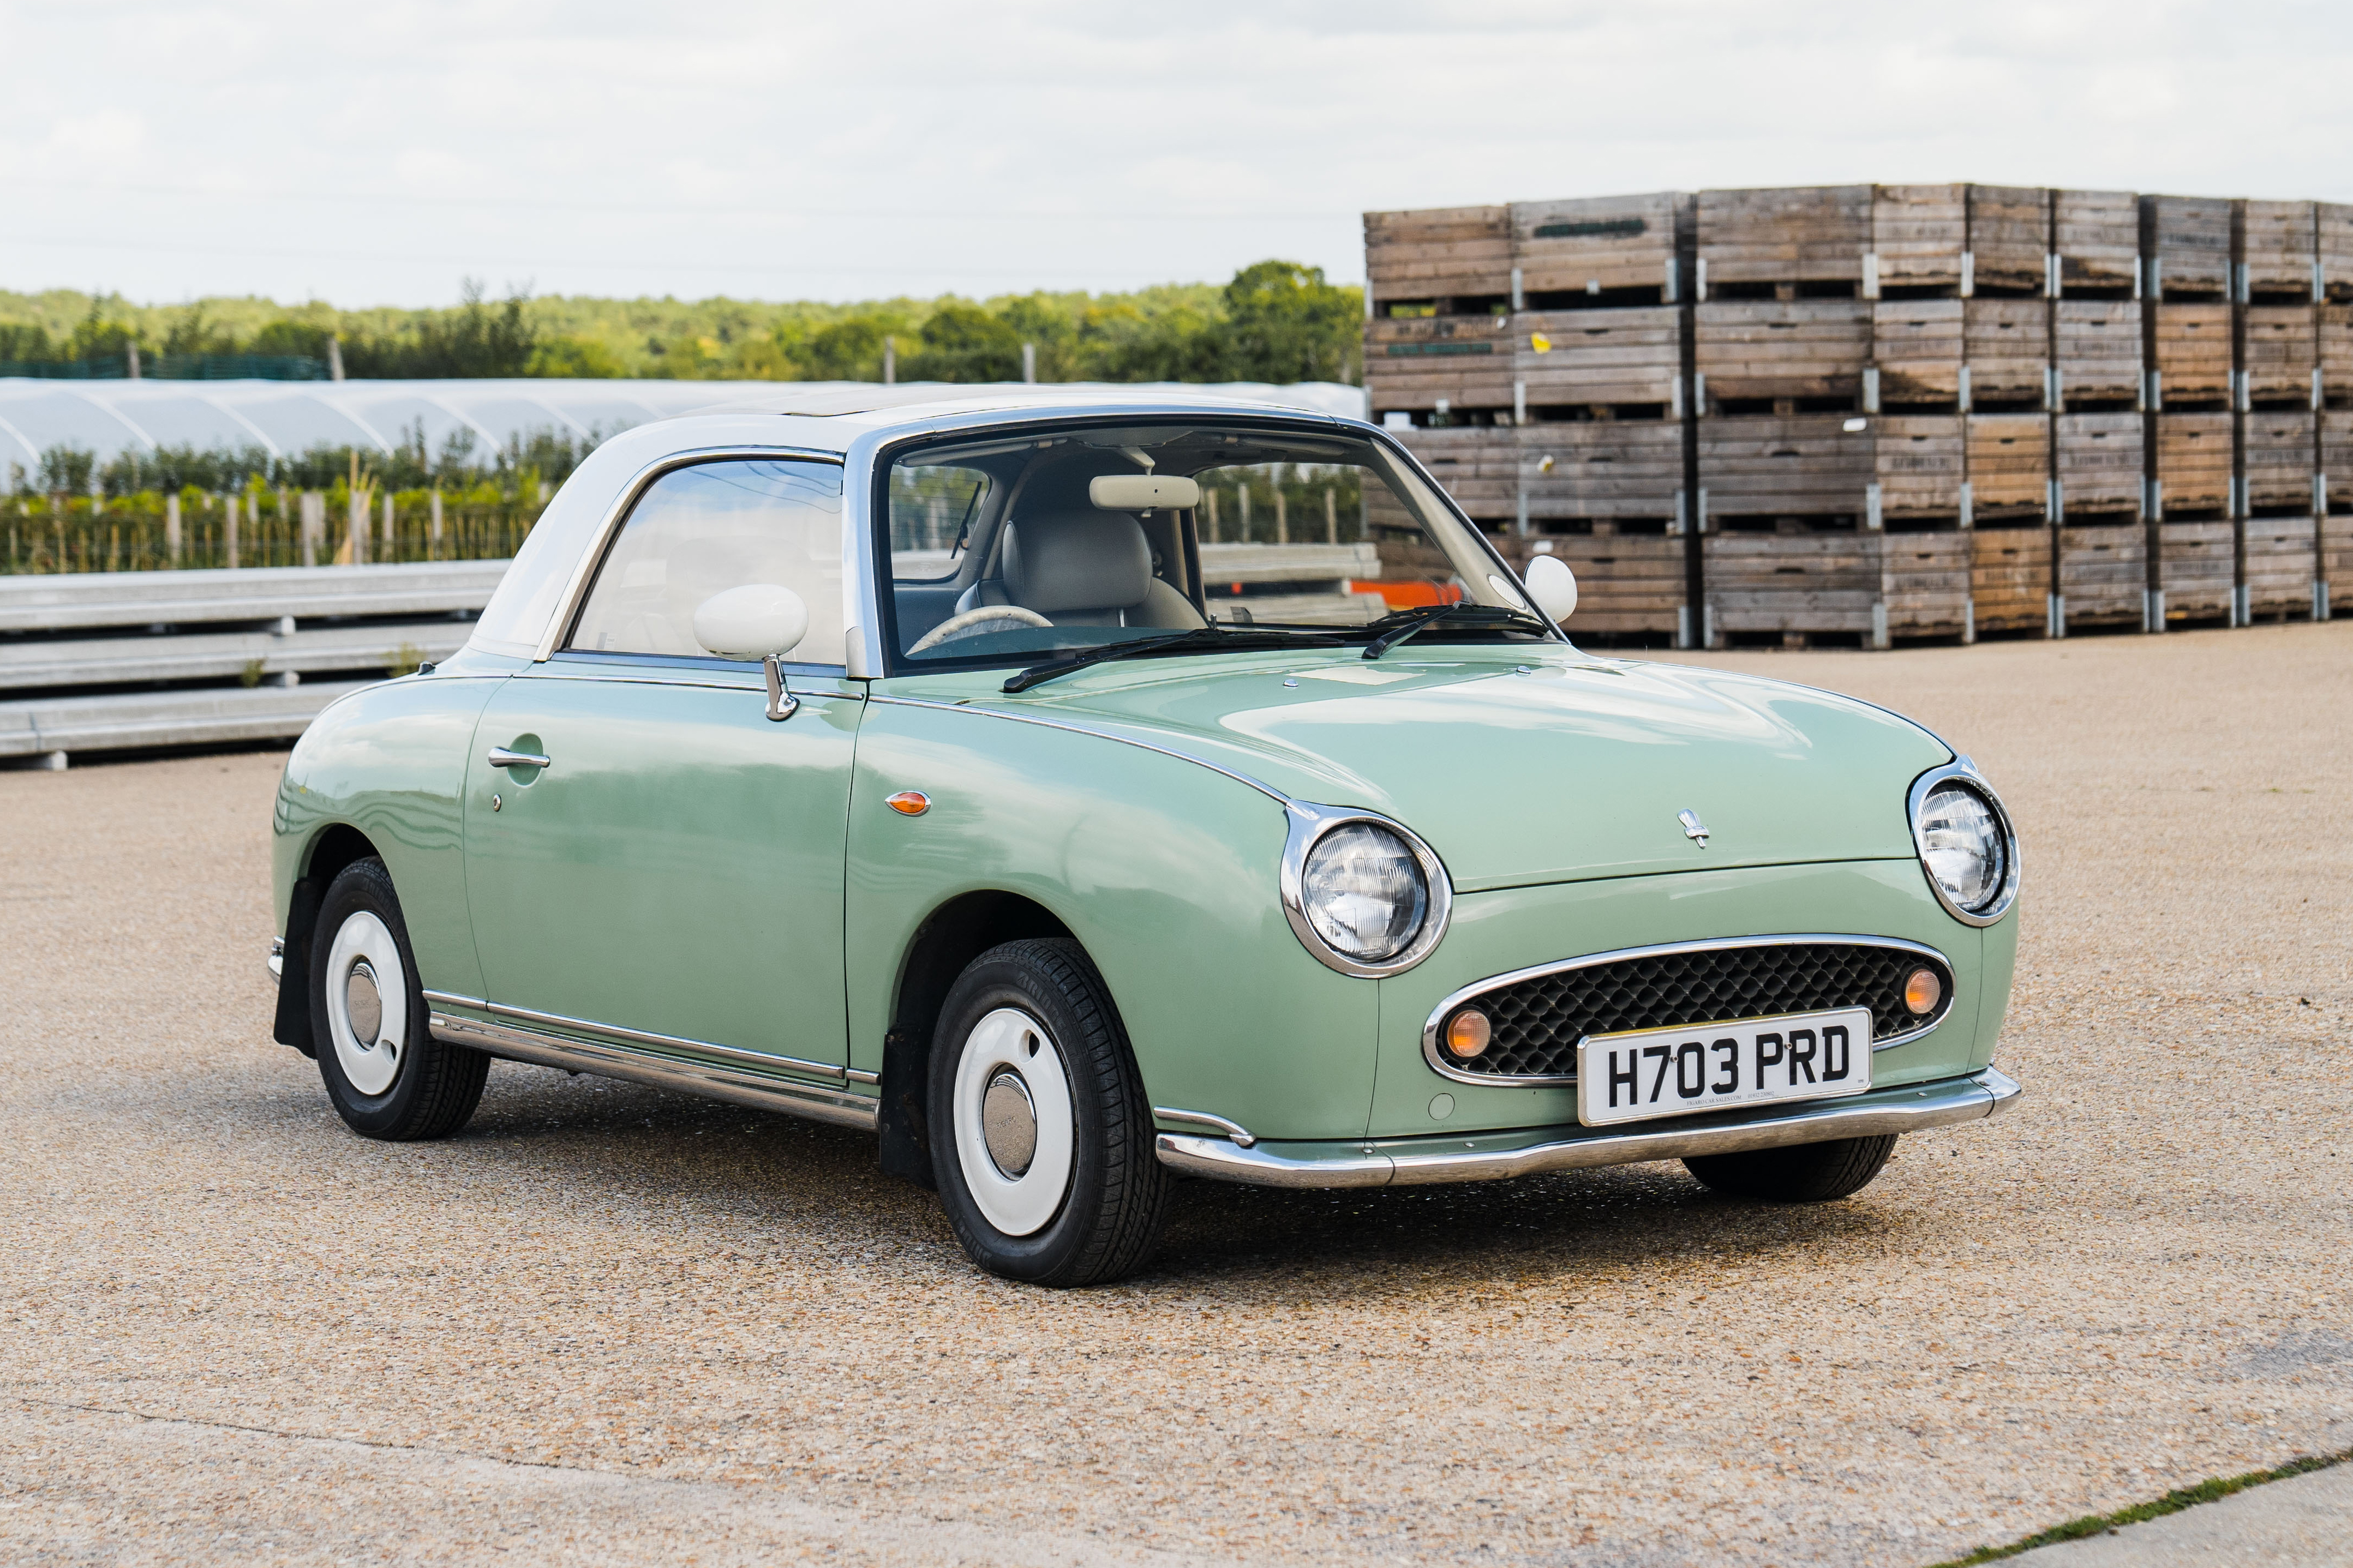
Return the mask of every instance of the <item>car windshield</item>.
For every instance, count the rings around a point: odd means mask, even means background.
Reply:
[[[1550,637],[1511,574],[1431,487],[1381,443],[1338,429],[1269,421],[1205,419],[1113,427],[1097,422],[963,437],[901,453],[884,478],[888,558],[886,638],[903,670],[1037,662],[1202,628],[1255,632],[1236,645],[1261,647],[1286,630],[1362,644],[1440,606],[1464,604],[1522,615],[1451,614],[1418,634],[1416,645]],[[1199,652],[1207,638],[1184,638],[1171,651]]]

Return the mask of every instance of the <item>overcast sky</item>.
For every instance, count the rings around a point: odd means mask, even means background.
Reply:
[[[1185,4],[1020,3],[584,5],[394,0],[354,5],[0,0],[0,288],[102,288],[153,302],[243,292],[355,305],[446,303],[467,274],[541,292],[843,299],[1222,279],[1247,261],[1281,255],[1360,280],[1362,210],[1713,186],[1956,180],[2353,200],[2353,4],[1994,3],[1958,6],[1690,1],[1559,4],[1185,0]]]

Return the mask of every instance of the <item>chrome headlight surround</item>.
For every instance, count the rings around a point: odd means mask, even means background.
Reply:
[[[1980,928],[1994,925],[2009,913],[2017,900],[2021,876],[2019,847],[2010,816],[1992,788],[1968,756],[1960,757],[1951,763],[1928,770],[1912,784],[1907,799],[1907,816],[1920,868],[1931,892],[1950,916],[1966,924]],[[1947,785],[1958,786],[1978,797],[1989,811],[1996,826],[2003,861],[2000,881],[1990,898],[1976,908],[1961,905],[1948,893],[1929,866],[1923,818],[1925,805],[1933,793]]]
[[[1445,868],[1433,850],[1416,835],[1394,820],[1372,812],[1320,805],[1293,800],[1287,804],[1288,833],[1280,870],[1281,900],[1286,918],[1298,940],[1319,962],[1345,975],[1377,978],[1403,973],[1423,961],[1443,937],[1451,918],[1451,887]],[[1334,830],[1355,824],[1370,825],[1396,836],[1410,851],[1423,878],[1427,897],[1421,925],[1406,946],[1387,960],[1368,963],[1335,949],[1317,932],[1305,910],[1303,891],[1306,864],[1316,845]]]

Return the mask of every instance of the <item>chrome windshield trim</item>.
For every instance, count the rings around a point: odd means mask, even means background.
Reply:
[[[2014,907],[2019,892],[2022,869],[2013,820],[1996,792],[1966,754],[1948,763],[1929,769],[1914,781],[1907,795],[1906,815],[1922,877],[1939,905],[1955,919],[1970,927],[1986,928],[1999,922]],[[1982,910],[1972,911],[1954,901],[1926,865],[1925,841],[1921,826],[1921,811],[1929,794],[1940,784],[1957,782],[1984,799],[2000,827],[2005,858],[2005,879],[1993,901]]]
[[[1420,1035],[1426,1064],[1440,1076],[1462,1083],[1507,1088],[1556,1088],[1575,1084],[1575,1075],[1513,1076],[1469,1073],[1445,1062],[1438,1046],[1439,1032],[1446,1016],[1459,1006],[1490,992],[1548,975],[1636,959],[1694,952],[1809,944],[1891,947],[1936,961],[1949,977],[1957,973],[1948,957],[1932,946],[1899,938],[1837,933],[1794,933],[1703,940],[1615,950],[1530,966],[1472,983],[1445,996],[1429,1016]],[[1935,1030],[1949,1014],[1953,999],[1948,994],[1934,1021],[1873,1043],[1873,1054],[1918,1040]]]
[[[1293,797],[1255,778],[1185,752],[1099,728],[1001,709],[871,692],[867,700],[871,702],[926,709],[989,717],[1059,730],[1129,745],[1197,765],[1246,785],[1289,807]]]
[[[575,1072],[629,1080],[871,1131],[876,1124],[878,1102],[871,1097],[613,1046],[562,1037],[512,1024],[455,1017],[437,1011],[430,1014],[430,1030],[437,1040],[505,1058]]]
[[[1246,1149],[1254,1146],[1258,1140],[1240,1125],[1224,1118],[1209,1113],[1157,1106],[1152,1108],[1155,1118],[1171,1121],[1183,1121],[1214,1128],[1240,1147]]]
[[[1373,811],[1324,805],[1294,800],[1287,801],[1288,832],[1280,870],[1280,900],[1287,921],[1302,945],[1325,966],[1350,976],[1377,978],[1404,973],[1425,960],[1443,937],[1451,921],[1452,892],[1451,879],[1442,861],[1425,841],[1396,819]],[[1368,963],[1353,959],[1328,945],[1316,931],[1303,905],[1305,864],[1315,845],[1335,829],[1356,823],[1369,823],[1397,835],[1405,842],[1422,871],[1430,898],[1421,926],[1409,945],[1388,960]]]
[[[2020,1083],[1989,1066],[1968,1076],[1873,1091],[1854,1099],[1758,1108],[1764,1114],[1728,1113],[1704,1125],[1649,1126],[1512,1147],[1473,1147],[1440,1152],[1433,1146],[1446,1139],[1398,1140],[1388,1144],[1361,1141],[1311,1146],[1312,1153],[1282,1154],[1266,1148],[1243,1149],[1224,1139],[1160,1133],[1155,1148],[1162,1163],[1189,1173],[1239,1184],[1300,1188],[1382,1187],[1506,1179],[1551,1172],[1717,1154],[1849,1138],[1902,1134],[1989,1118],[2010,1107],[2023,1091]]]
[[[480,1005],[494,1016],[601,1036],[613,1040],[663,1049],[687,1050],[766,1068],[802,1072],[839,1080],[846,1079],[847,1069],[841,1066],[810,1061],[776,1054],[757,1052],[688,1038],[635,1030],[596,1022],[494,1003]]]
[[[670,453],[645,465],[622,486],[574,564],[554,615],[541,636],[532,661],[542,664],[551,658],[570,631],[588,585],[616,531],[646,489],[666,472],[707,462],[737,459],[791,458],[846,468],[843,453],[784,445],[728,444]]]

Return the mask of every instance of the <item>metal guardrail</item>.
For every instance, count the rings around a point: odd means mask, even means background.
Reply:
[[[0,758],[36,756],[61,767],[70,752],[237,742],[296,737],[327,702],[367,682],[352,677],[446,658],[462,645],[505,570],[505,561],[373,566],[71,574],[0,578]]]
[[[505,561],[347,567],[280,568],[0,577],[0,759],[39,757],[58,767],[73,752],[230,743],[296,737],[332,700],[367,682],[353,677],[448,658],[462,645],[507,567]],[[1374,546],[1207,544],[1200,551],[1205,579],[1217,584],[1271,584],[1288,590],[1246,601],[1269,618],[1353,618],[1348,580],[1379,575]]]

